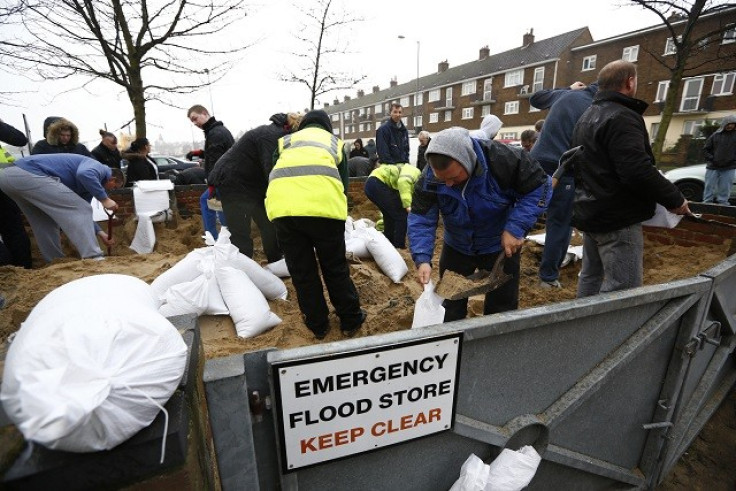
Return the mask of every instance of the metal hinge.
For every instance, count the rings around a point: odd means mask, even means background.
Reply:
[[[688,342],[684,346],[683,351],[691,356],[695,354],[695,352],[704,348],[705,344],[709,344],[715,346],[720,346],[722,337],[721,334],[721,324],[717,321],[713,321],[710,325],[700,332]]]
[[[249,404],[250,410],[253,416],[253,422],[258,422],[262,421],[264,411],[271,409],[271,401],[270,396],[261,397],[259,391],[254,390],[249,393]]]

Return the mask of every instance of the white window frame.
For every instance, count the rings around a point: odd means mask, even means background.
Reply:
[[[736,79],[736,71],[716,74],[714,76],[711,94],[715,96],[733,95],[734,83]]]
[[[517,138],[517,133],[515,132],[505,132],[501,133],[499,138],[503,140],[516,140]]]
[[[381,122],[380,121],[376,121],[375,124],[375,130],[378,130],[380,128],[381,124]]]
[[[668,37],[665,46],[663,56],[672,55],[676,53],[677,47],[676,47],[674,39],[672,37]],[[678,36],[677,39],[678,43],[680,40],[681,42],[682,36]]]
[[[401,119],[402,122],[405,127],[408,125],[408,116],[403,116]]]
[[[535,93],[535,92],[543,89],[545,69],[545,67],[537,67],[534,71],[532,87],[531,88],[531,94]]]
[[[366,108],[364,107],[362,107],[358,109],[358,115],[360,116],[364,116]]]
[[[509,87],[521,85],[523,84],[524,73],[524,69],[516,69],[518,70],[513,70],[505,73],[504,82],[504,87]]]
[[[402,107],[409,107],[410,99],[410,97],[408,96],[403,96],[405,97],[401,97],[399,102]]]
[[[703,127],[705,123],[704,119],[699,120],[687,120],[683,123],[683,127],[682,134],[688,134],[697,137],[699,136]]]
[[[484,80],[483,89],[483,99],[484,101],[488,101],[492,100],[492,86],[493,78],[489,78]]]
[[[453,87],[447,87],[445,90],[445,107],[452,107]]]
[[[583,58],[582,63],[581,71],[587,71],[594,70],[596,69],[597,55],[590,55]]]
[[[639,44],[634,46],[630,46],[623,48],[622,60],[631,62],[635,62],[638,60]]]
[[[730,28],[724,31],[722,40],[721,44],[727,44],[736,42],[736,25],[732,25]]]
[[[416,128],[422,126],[423,126],[423,116],[419,115],[414,117],[414,128]]]
[[[461,95],[464,96],[475,94],[477,90],[477,85],[475,80],[471,81],[462,83]]]
[[[345,111],[344,113],[343,111],[343,120],[345,121],[349,121],[351,117],[349,111]]]
[[[470,107],[468,108],[463,108],[462,110],[462,114],[461,119],[465,120],[474,118],[474,107]]]
[[[339,113],[335,113],[331,115],[331,121],[335,122],[338,121],[339,121]]]
[[[429,123],[438,123],[439,121],[439,114],[436,112],[432,112],[429,116]]]
[[[655,103],[660,102],[664,102],[666,99],[669,87],[670,81],[668,80],[666,81],[659,81],[658,84],[657,90],[654,101]]]
[[[489,105],[483,105],[481,111],[481,117],[484,117],[491,114],[491,106]]]
[[[505,103],[504,108],[504,115],[514,114],[518,114],[519,112],[519,102],[518,100],[516,101],[510,101]]]
[[[345,129],[346,133],[351,133],[353,132],[352,127],[352,125],[346,125]]]
[[[415,93],[415,107],[423,105],[423,94],[422,92],[419,92]]]
[[[529,112],[531,113],[535,112],[539,112],[542,111],[531,104],[529,104]]]
[[[434,89],[429,91],[428,98],[428,102],[435,102],[440,100],[441,96],[441,90],[439,89]]]
[[[444,113],[443,118],[444,116],[444,122],[447,122],[452,121],[452,110],[445,110]]]
[[[374,105],[374,113],[377,114],[382,114],[383,112],[383,107],[381,103]]]
[[[683,112],[694,111],[698,109],[700,105],[700,99],[704,83],[704,79],[701,77],[697,77],[685,80],[682,93],[682,97],[680,105],[680,111]],[[697,95],[693,93],[697,91]]]

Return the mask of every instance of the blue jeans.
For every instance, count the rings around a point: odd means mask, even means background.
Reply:
[[[583,251],[582,266],[578,283],[577,294],[578,298],[614,291],[637,287],[643,285],[643,234],[642,227],[640,223],[614,231],[597,233],[583,232]]]
[[[217,212],[210,210],[207,204],[207,200],[209,199],[209,191],[207,190],[200,196],[200,205],[203,223],[203,225],[205,232],[209,231],[215,240],[218,238],[217,220],[222,226],[226,226],[226,221],[223,212]]]
[[[545,243],[539,270],[540,279],[547,282],[553,282],[559,278],[559,267],[566,255],[570,242],[572,228],[571,226],[572,212],[575,190],[573,176],[563,176],[554,189],[546,214],[545,225]]]
[[[370,176],[366,181],[365,186],[365,194],[379,209],[383,213],[384,227],[384,235],[387,237],[394,247],[404,249],[405,245],[407,229],[407,213],[401,202],[398,191],[393,189],[374,176]]]
[[[703,202],[711,202],[715,198],[715,203],[728,205],[730,193],[736,169],[723,170],[713,169],[706,169],[704,194],[703,198]]]

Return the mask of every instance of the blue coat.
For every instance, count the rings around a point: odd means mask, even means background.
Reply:
[[[376,141],[378,158],[380,163],[387,164],[408,163],[410,150],[408,131],[401,121],[398,126],[390,118],[380,126],[376,133]]]
[[[472,138],[477,161],[474,173],[463,186],[449,187],[437,180],[430,166],[426,167],[416,184],[411,212],[408,217],[408,233],[412,258],[416,264],[430,263],[433,255],[437,226],[440,212],[443,219],[445,244],[462,253],[471,256],[501,251],[501,235],[506,230],[518,239],[526,236],[546,208],[552,193],[551,180],[536,161],[530,158],[526,152],[492,140],[480,140]]]

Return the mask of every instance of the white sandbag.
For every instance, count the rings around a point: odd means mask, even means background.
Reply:
[[[370,258],[372,257],[370,252],[368,249],[367,242],[365,238],[358,235],[352,235],[345,240],[346,248],[346,252],[352,253],[356,257],[363,259]]]
[[[159,309],[159,313],[167,317],[178,315],[191,314],[202,315],[207,310],[209,294],[209,283],[206,275],[200,274],[201,275],[189,282],[181,283],[170,287],[164,294],[162,299],[163,303]]]
[[[412,329],[444,323],[445,308],[442,305],[444,299],[435,293],[435,286],[432,280],[424,286],[424,291],[416,301],[415,306],[412,325]]]
[[[353,226],[354,221],[352,217],[351,216],[347,216],[345,223],[345,230],[346,234],[347,234],[351,233],[354,229],[354,224]]]
[[[674,228],[679,224],[683,217],[682,215],[678,215],[670,212],[663,206],[657,202],[655,210],[655,215],[651,218],[641,223],[644,226],[667,228]]]
[[[155,230],[154,229],[152,216],[158,212],[145,212],[137,215],[137,225],[134,237],[129,247],[129,248],[139,254],[148,254],[153,252],[156,240]]]
[[[98,275],[73,281],[54,290],[37,304],[19,330],[7,353],[0,396],[5,412],[27,439],[53,449],[78,452],[87,452],[111,449],[126,440],[151,423],[177,387],[183,374],[187,356],[187,348],[176,328],[157,312],[158,300],[151,287],[139,279],[123,275]]]
[[[369,238],[366,242],[368,249],[381,270],[395,283],[400,283],[402,279],[408,272],[408,268],[404,260],[396,249],[384,235],[373,228],[368,228],[363,231]]]
[[[503,449],[499,455],[489,466],[488,480],[486,486],[485,491],[519,491],[528,486],[534,476],[541,461],[541,457],[532,446],[524,446],[520,450],[516,451],[508,449]]]
[[[224,315],[230,313],[221,293],[219,285],[216,277],[215,270],[217,266],[216,261],[213,256],[205,256],[200,262],[197,267],[206,278],[207,296],[207,306],[204,311],[204,314],[213,315]]]
[[[222,267],[216,269],[216,275],[220,290],[230,311],[238,336],[246,338],[256,336],[280,323],[281,319],[271,311],[266,299],[244,271],[229,267]]]
[[[153,280],[151,285],[158,298],[162,298],[166,291],[171,287],[180,283],[185,283],[193,280],[199,276],[202,272],[197,267],[203,257],[212,254],[211,248],[204,247],[196,249],[192,251],[166,271]]]
[[[489,466],[474,454],[471,454],[462,465],[460,475],[449,491],[484,491],[488,480]]]
[[[353,226],[355,230],[362,230],[370,228],[375,228],[376,224],[375,222],[369,219],[365,218],[360,218],[362,219],[354,220],[353,222]]]
[[[281,260],[266,264],[263,268],[281,278],[291,277],[286,261],[283,257]]]

